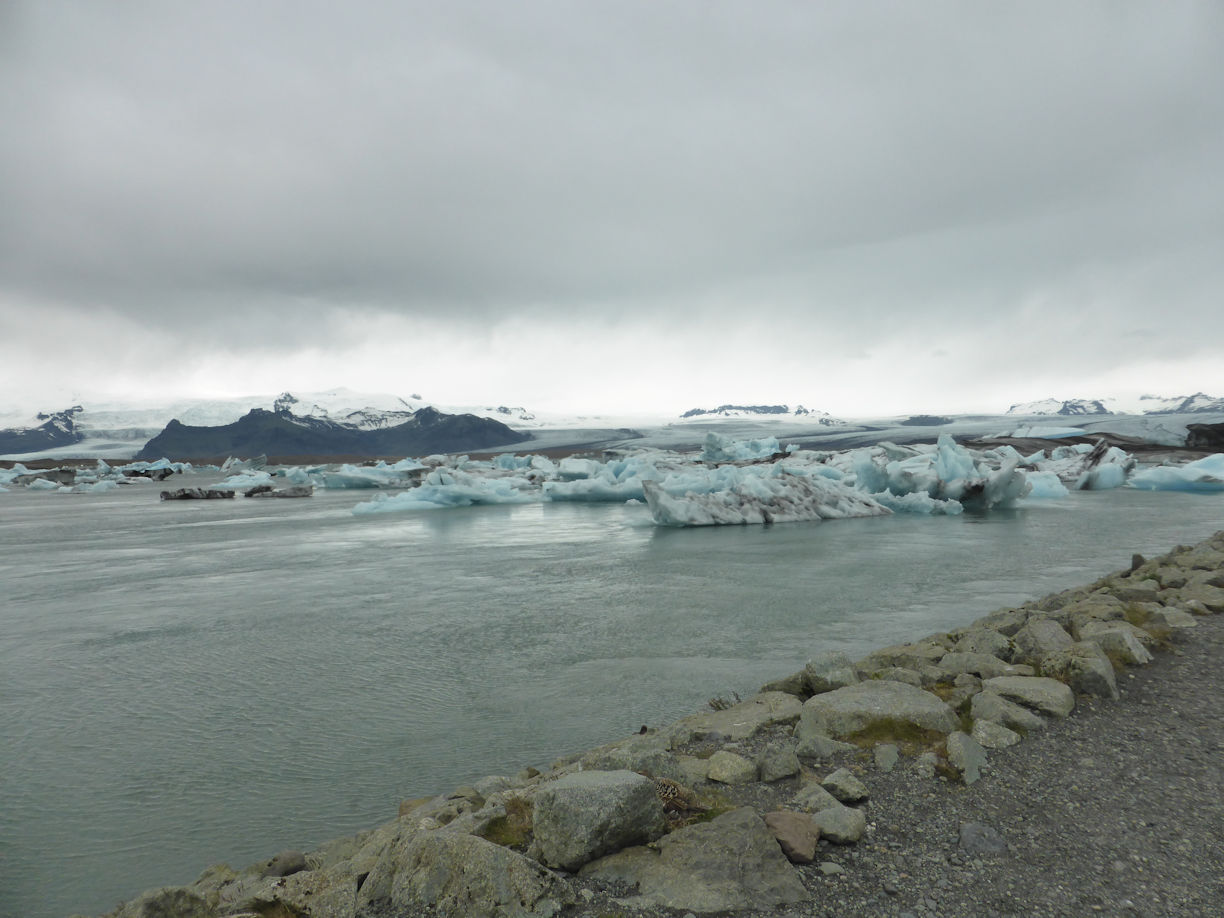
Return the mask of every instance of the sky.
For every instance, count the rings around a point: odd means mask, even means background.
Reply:
[[[799,403],[837,415],[990,411],[1045,397],[1224,394],[1224,7],[1219,2],[751,2],[628,0],[481,2],[232,2],[7,0],[0,16],[0,407],[62,408],[72,399],[228,396],[337,387],[420,396],[440,404],[518,404],[537,411],[675,412],[725,403]]]

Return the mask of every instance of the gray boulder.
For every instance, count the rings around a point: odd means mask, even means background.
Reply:
[[[709,760],[708,780],[731,785],[745,784],[755,782],[758,776],[757,765],[749,759],[727,750],[720,750],[712,755]]]
[[[1067,648],[1047,655],[1041,662],[1041,671],[1044,675],[1058,680],[1066,684],[1075,692],[1113,700],[1119,697],[1114,670],[1109,658],[1098,644],[1088,641],[1080,641]]]
[[[861,840],[866,831],[866,816],[860,809],[839,805],[818,811],[811,817],[820,832],[821,837],[837,844],[853,844]]]
[[[1064,717],[1071,713],[1075,705],[1074,694],[1068,686],[1052,678],[1042,677],[1005,676],[983,680],[983,694],[992,693],[1036,711],[1058,717]]]
[[[845,768],[840,768],[829,774],[820,785],[841,803],[856,803],[868,798],[868,789],[861,781]]]
[[[1044,721],[1040,716],[1027,709],[992,692],[983,692],[974,696],[971,702],[970,714],[974,721],[990,721],[1022,734],[1044,727]]]
[[[941,659],[939,667],[950,675],[973,674],[985,679],[1005,675],[1017,675],[1020,668],[1013,666],[994,656],[985,653],[963,652],[950,652]]]
[[[636,886],[639,893],[633,904],[705,913],[750,909],[761,910],[796,904],[809,898],[805,888],[762,819],[750,808],[739,808],[717,817],[709,822],[684,827],[660,839],[655,846],[657,852],[642,848],[628,849],[587,865],[581,875],[609,881],[620,881]]]
[[[1081,627],[1079,634],[1081,640],[1096,643],[1111,660],[1115,660],[1122,664],[1137,665],[1149,663],[1153,659],[1152,655],[1143,644],[1143,639],[1151,639],[1150,635],[1124,621],[1092,622]]]
[[[980,653],[987,654],[1007,662],[1011,660],[1014,648],[1010,639],[994,629],[986,628],[974,628],[962,636],[953,647],[953,652],[968,653]]]
[[[1057,622],[1047,618],[1033,618],[1013,636],[1015,651],[1012,660],[1037,665],[1046,655],[1069,646],[1075,641]]]
[[[571,871],[602,855],[628,846],[652,841],[666,830],[665,815],[653,782],[643,776],[627,771],[585,771],[571,774],[541,786],[535,795],[533,819],[534,841],[532,852],[546,865]]]
[[[1018,733],[990,720],[979,720],[974,723],[971,735],[981,746],[990,749],[1001,749],[1010,747],[1020,742],[1022,738]]]
[[[806,785],[795,795],[791,805],[800,810],[811,813],[837,806],[839,802],[830,792],[818,783],[813,782]]]
[[[761,693],[747,700],[718,711],[703,712],[684,718],[667,729],[666,736],[671,748],[718,734],[727,741],[740,742],[748,739],[762,729],[772,725],[794,723],[802,711],[803,702],[793,694],[777,691]]]
[[[552,911],[574,900],[568,884],[532,860],[479,837],[442,830],[404,833],[390,846],[361,887],[358,898],[361,908],[389,906],[418,914],[428,909],[439,918],[500,918]]]
[[[799,727],[840,739],[868,733],[880,733],[879,739],[891,738],[885,734],[902,733],[916,729],[946,734],[957,728],[956,717],[952,709],[934,694],[910,685],[896,682],[871,680],[816,696],[805,702]]]
[[[808,661],[804,670],[806,686],[809,694],[819,694],[859,682],[853,662],[843,653],[830,651],[818,654]]]
[[[212,918],[213,913],[203,898],[187,887],[166,887],[148,891],[125,905],[118,912],[116,918]]]
[[[801,765],[795,750],[796,743],[792,740],[771,742],[764,747],[757,757],[757,766],[760,781],[773,782],[793,776],[801,772]]]

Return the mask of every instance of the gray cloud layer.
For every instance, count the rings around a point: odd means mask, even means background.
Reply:
[[[1224,215],[1224,7],[1217,3],[869,3],[530,3],[11,3],[0,6],[0,192],[0,323],[17,330],[16,309],[89,310],[173,331],[207,310],[206,335],[252,316],[310,319],[288,346],[324,332],[343,337],[353,311],[490,322],[510,314],[558,324],[611,313],[678,327],[745,314],[825,325],[840,348],[865,335],[935,347],[946,330],[973,324],[997,333],[1023,315],[1034,348],[1082,353],[1095,332],[1097,360],[1190,348],[1221,353]],[[1161,337],[1171,313],[1198,330],[1189,343]],[[1073,346],[1048,343],[1054,326],[1076,335]]]

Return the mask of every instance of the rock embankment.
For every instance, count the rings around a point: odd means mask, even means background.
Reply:
[[[191,886],[152,890],[110,914],[115,918],[389,918],[393,916],[650,916],[725,913],[782,918],[819,915],[1219,915],[1224,897],[1224,845],[1218,829],[1224,810],[1224,716],[1216,702],[1224,685],[1224,597],[1223,533],[1107,576],[1095,584],[992,613],[965,628],[874,652],[858,662],[827,653],[751,698],[557,762],[549,771],[490,777],[435,798],[403,803],[398,818],[376,829],[244,868],[212,867]]]

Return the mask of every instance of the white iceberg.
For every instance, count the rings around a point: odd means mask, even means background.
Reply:
[[[1167,490],[1197,492],[1215,492],[1224,491],[1224,454],[1217,453],[1181,466],[1162,465],[1138,472],[1131,479],[1129,483],[1131,487],[1146,490]]]

